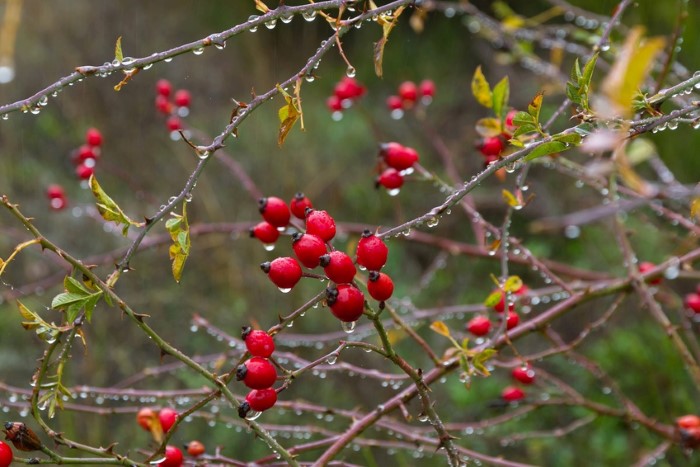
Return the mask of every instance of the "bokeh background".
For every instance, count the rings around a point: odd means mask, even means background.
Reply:
[[[373,188],[377,142],[396,140],[419,149],[424,166],[442,175],[440,160],[430,143],[430,131],[436,131],[447,144],[465,181],[481,168],[482,160],[475,149],[474,121],[486,115],[470,95],[469,80],[479,64],[492,82],[509,75],[513,107],[523,107],[541,87],[547,89],[543,114],[550,115],[564,96],[549,80],[511,63],[509,53],[470,31],[471,18],[430,13],[420,34],[410,28],[406,13],[386,46],[383,80],[374,76],[371,48],[382,32],[370,23],[344,37],[343,46],[368,94],[336,123],[324,103],[347,68],[335,50],[322,59],[315,82],[303,84],[305,132],[294,129],[282,148],[277,147],[277,99],[250,116],[225,151],[243,166],[263,193],[289,199],[299,189],[340,222],[391,227],[424,213],[444,197],[431,183],[410,182],[395,199]],[[104,278],[128,241],[95,217],[90,194],[75,177],[70,153],[81,144],[87,127],[99,127],[106,141],[95,173],[103,187],[133,219],[152,216],[168,198],[178,193],[197,161],[188,145],[172,140],[153,104],[156,80],[164,78],[193,94],[187,125],[199,131],[193,139],[205,143],[227,124],[234,99],[247,101],[252,90],[261,93],[295,73],[331,31],[322,21],[294,21],[232,38],[223,50],[209,48],[201,55],[186,54],[142,72],[118,93],[112,89],[119,77],[91,78],[66,89],[37,115],[15,113],[0,123],[0,188],[51,240],[81,259],[109,253],[96,269]],[[255,323],[267,328],[324,288],[315,281],[304,281],[288,295],[278,294],[256,265],[291,251],[284,238],[274,252],[266,252],[241,229],[239,233],[196,236],[181,284],[173,283],[166,245],[141,251],[130,264],[134,270],[121,278],[116,289],[136,311],[151,315],[150,324],[168,341],[189,354],[206,355],[227,351],[229,345],[203,332],[192,332],[191,316],[197,312],[228,334],[237,335],[241,325]],[[138,2],[24,0],[14,56],[15,80],[0,86],[0,103],[10,103],[31,95],[81,65],[98,65],[112,60],[115,40],[121,35],[124,56],[141,57],[227,29],[256,13],[252,2],[177,0]],[[653,323],[639,317],[639,304],[630,300],[624,310],[582,346],[648,414],[669,423],[675,415],[696,411],[698,399],[679,358]],[[539,438],[503,446],[499,439],[513,433],[564,425],[586,411],[550,408],[458,441],[471,448],[517,460],[546,465],[622,465],[658,443],[656,436],[605,417],[563,438]],[[534,168],[529,185],[537,199],[515,217],[513,231],[536,254],[576,266],[623,276],[622,261],[606,221],[584,225],[576,238],[566,238],[559,229],[533,233],[533,221],[599,205],[601,196],[548,169]],[[444,255],[433,247],[392,238],[387,269],[395,275],[397,305],[403,310],[482,302],[492,285],[489,275],[500,270],[494,259]],[[65,267],[47,254],[32,249],[18,257],[0,283],[0,382],[26,388],[45,344],[20,328],[15,297],[34,309],[44,311],[59,288]],[[162,362],[157,348],[114,309],[101,304],[86,331],[88,352],[76,345],[67,383],[109,387]],[[240,223],[243,227],[259,219],[254,198],[219,161],[212,161],[200,180],[188,209],[191,223]],[[101,407],[119,407],[126,412],[107,416],[72,412],[60,413],[52,423],[75,439],[102,446],[117,441],[122,450],[150,449],[149,436],[135,425],[134,412],[147,402],[101,400]],[[381,382],[334,371],[306,375],[283,394],[283,399],[315,401],[336,408],[373,407],[394,391]],[[250,461],[269,452],[238,426],[234,410],[222,405],[182,426],[174,439],[180,444],[196,437],[228,456]],[[477,380],[468,392],[454,375],[433,389],[438,412],[450,415],[450,421],[474,421],[499,413],[490,404],[508,382],[507,371],[496,371],[491,378]],[[694,240],[642,209],[629,214],[634,244],[644,259],[657,262],[679,253]],[[678,130],[648,136],[682,183],[698,180],[700,133],[682,125]],[[313,335],[339,332],[339,324],[320,309],[314,310],[278,338],[279,348],[312,359],[333,349],[339,338],[316,341]],[[383,103],[401,81],[434,79],[438,92],[424,119],[392,119]],[[679,6],[671,2],[641,2],[625,14],[625,24],[644,24],[649,35],[671,34]],[[436,465],[430,452],[359,448],[346,450],[342,458],[365,465]],[[540,364],[595,400],[611,403],[605,387],[562,356]],[[300,424],[299,443],[308,425],[342,431],[348,420],[273,410],[260,419],[263,423]],[[679,59],[691,72],[700,69],[699,7],[692,1]],[[504,209],[499,192],[514,182],[493,179],[474,192],[476,204],[487,219],[499,225]],[[206,382],[185,369],[158,374],[138,383],[139,388],[198,388]],[[469,220],[455,214],[442,220],[432,233],[459,241],[474,242]],[[583,307],[554,325],[569,338],[609,303],[602,301]],[[28,236],[18,223],[5,212],[0,212],[0,258]],[[44,190],[50,183],[62,184],[68,193],[69,208],[51,212]],[[694,289],[694,280],[666,284],[662,297],[670,308],[680,306],[675,294]],[[416,366],[428,367],[431,361],[398,335],[397,348]],[[13,405],[17,395],[5,394],[0,399],[4,419],[33,421]],[[546,1],[509,2],[521,15],[532,16],[551,7]],[[349,351],[341,359],[367,368],[384,365],[375,356]],[[610,14],[617,1],[587,0],[574,3],[595,13]],[[537,272],[513,265],[512,270],[534,288],[546,286]],[[416,322],[417,330],[439,349],[447,345],[427,329],[429,322]],[[457,333],[463,331],[466,314],[445,320]],[[351,248],[358,236],[344,233],[335,247]],[[417,287],[438,259],[443,263],[425,287]],[[535,349],[541,344],[537,335],[522,340],[523,349]],[[95,406],[100,395],[87,393],[76,401]],[[677,449],[660,464],[686,461]],[[153,406],[183,404],[187,400],[158,400]],[[566,75],[574,58],[567,55],[560,68]],[[492,1],[473,2],[492,15]],[[548,61],[551,52],[535,47],[537,55]],[[58,321],[57,312],[45,310],[42,315]],[[152,235],[165,235],[165,229],[154,228]],[[372,430],[371,435],[381,438],[388,434]]]

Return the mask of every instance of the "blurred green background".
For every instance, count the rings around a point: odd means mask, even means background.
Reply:
[[[335,123],[323,103],[347,68],[335,49],[322,60],[315,82],[303,84],[302,94],[306,132],[295,127],[282,149],[277,146],[278,98],[249,117],[225,150],[246,169],[263,193],[289,199],[299,189],[339,221],[371,226],[393,226],[424,213],[444,197],[431,183],[409,182],[397,198],[373,189],[377,142],[396,140],[420,150],[422,165],[444,176],[440,159],[430,143],[430,128],[446,142],[465,181],[481,168],[482,160],[475,149],[474,121],[488,114],[471,97],[469,82],[478,64],[493,84],[507,74],[512,84],[512,105],[522,108],[541,87],[547,89],[543,114],[548,117],[564,97],[544,78],[509,63],[508,53],[468,29],[470,17],[428,14],[422,34],[410,29],[407,11],[390,38],[384,61],[384,79],[374,76],[371,51],[381,29],[369,23],[343,37],[343,47],[369,94]],[[331,31],[320,19],[310,23],[296,17],[291,23],[231,38],[223,51],[208,47],[203,55],[186,54],[142,72],[119,92],[112,90],[119,77],[91,78],[65,90],[37,115],[15,113],[0,124],[0,192],[9,196],[49,239],[80,259],[125,248],[130,242],[95,219],[91,195],[76,179],[70,157],[89,126],[101,129],[105,141],[96,172],[101,185],[134,220],[153,215],[168,198],[178,193],[197,162],[187,144],[172,141],[153,103],[155,82],[163,77],[194,95],[187,125],[213,137],[228,123],[233,99],[245,101],[293,75]],[[283,237],[274,253],[266,252],[243,231],[235,235],[214,234],[195,238],[181,285],[172,280],[166,246],[140,251],[115,289],[168,341],[191,355],[226,353],[229,345],[202,331],[191,333],[193,313],[198,313],[229,335],[237,336],[241,325],[256,323],[266,329],[324,288],[317,281],[304,281],[288,295],[278,294],[256,265],[292,251]],[[141,57],[227,29],[256,13],[252,2],[178,0],[135,2],[25,0],[16,44],[16,79],[0,86],[0,102],[9,103],[29,96],[81,65],[97,65],[112,60],[115,40],[121,35],[124,56]],[[677,415],[696,412],[698,397],[677,354],[633,298],[611,323],[588,339],[581,351],[601,365],[645,413],[668,424]],[[507,435],[562,426],[587,414],[580,409],[543,408],[486,432],[460,433],[459,444],[488,454],[540,465],[627,465],[661,442],[653,433],[604,417],[569,435],[502,443]],[[539,166],[531,171],[530,186],[537,199],[515,216],[512,233],[537,255],[584,268],[623,276],[625,271],[607,222],[585,225],[577,239],[567,239],[560,231],[532,234],[531,221],[600,205],[600,194]],[[401,311],[481,302],[492,286],[489,274],[500,272],[496,260],[449,255],[426,287],[416,287],[439,255],[434,247],[392,238],[387,271],[395,276],[397,303]],[[0,284],[0,382],[26,389],[44,344],[21,329],[13,298],[42,311],[59,290],[64,267],[51,256],[32,249],[12,263]],[[75,347],[66,382],[71,385],[111,386],[162,362],[157,348],[126,319],[102,303],[86,331],[88,351]],[[188,211],[191,223],[258,222],[255,200],[219,161],[213,161],[200,179]],[[150,449],[149,436],[134,424],[134,411],[151,400],[105,401],[101,406],[122,408],[123,414],[60,413],[52,422],[56,430],[97,446],[118,441],[120,450]],[[283,393],[282,400],[304,400],[342,409],[371,409],[394,392],[379,381],[332,371],[306,375]],[[454,374],[433,389],[438,411],[451,423],[478,421],[501,413],[489,405],[509,381],[507,370],[496,370],[491,378],[476,380],[467,392]],[[270,453],[235,423],[235,412],[223,404],[183,425],[173,439],[180,444],[197,437],[210,447],[222,445],[222,454],[248,461]],[[643,259],[658,262],[684,251],[695,241],[642,208],[627,217],[633,244]],[[313,334],[339,332],[339,324],[320,309],[311,311],[278,339],[278,348],[312,360],[332,350],[342,337],[316,342]],[[683,183],[697,182],[700,162],[691,149],[700,146],[700,133],[682,125],[678,130],[650,135],[663,159]],[[424,119],[391,119],[383,103],[401,81],[434,79],[438,92]],[[390,450],[357,447],[345,450],[340,458],[360,465],[435,465],[443,460],[430,450]],[[624,23],[645,25],[649,35],[670,35],[676,21],[678,2],[641,2],[625,13]],[[566,358],[558,356],[538,364],[594,400],[614,405],[604,386]],[[350,422],[346,419],[274,409],[259,420],[265,423],[300,425],[294,440],[281,439],[283,446],[300,443],[311,425],[341,432]],[[500,191],[515,184],[510,176],[504,183],[490,179],[473,193],[478,207],[487,220],[499,225],[504,211]],[[679,59],[691,72],[700,69],[699,7],[692,1]],[[137,388],[200,388],[206,381],[183,370],[147,377]],[[605,300],[590,303],[554,324],[569,339],[610,303]],[[457,211],[430,232],[457,241],[474,242],[469,221]],[[0,258],[28,235],[7,212],[0,212]],[[674,317],[681,310],[678,295],[695,288],[692,279],[663,285],[660,298]],[[68,193],[69,209],[52,213],[43,192],[50,183],[62,184]],[[393,371],[372,355],[348,351],[340,359],[364,367]],[[404,338],[396,346],[414,366],[428,368],[432,363]],[[518,13],[530,17],[549,8],[548,2],[509,2]],[[539,274],[514,264],[511,269],[535,289],[546,285]],[[594,13],[609,15],[617,1],[576,1]],[[9,393],[0,396],[5,420],[22,419]],[[416,329],[439,350],[448,344],[420,322]],[[519,342],[521,353],[543,348],[541,336],[534,335]],[[678,465],[688,460],[675,447],[659,465]],[[350,248],[358,236],[342,234],[335,248]],[[459,334],[467,317],[459,315],[445,321]],[[96,267],[105,278],[119,254]],[[153,406],[173,404],[189,405],[187,400],[158,400]],[[473,3],[492,16],[491,1]],[[561,71],[566,75],[574,57],[566,55]],[[387,438],[386,430],[369,430],[370,437]],[[86,394],[85,404],[96,405],[96,394]],[[535,46],[538,55],[548,61],[550,52]],[[546,387],[533,388],[533,398],[546,393]],[[46,310],[41,315],[58,321],[56,312]],[[231,350],[230,357],[237,361],[241,350]],[[151,235],[164,235],[165,229],[155,228]],[[315,451],[300,457],[314,459]]]

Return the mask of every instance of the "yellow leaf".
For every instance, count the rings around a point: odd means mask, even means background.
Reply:
[[[115,59],[120,62],[124,61],[123,60],[122,46],[121,45],[122,36],[119,36],[116,41],[115,48]]]
[[[694,198],[691,202],[690,208],[691,216],[691,217],[695,217],[696,219],[700,219],[700,198]]]
[[[255,0],[255,5],[256,9],[260,11],[264,14],[270,11],[270,9],[261,1],[263,0]]]
[[[472,92],[478,103],[485,107],[490,108],[492,107],[492,92],[490,86],[483,73],[480,66],[478,66],[474,74],[471,85]]]
[[[514,275],[507,278],[503,287],[503,290],[510,293],[515,293],[523,287],[523,282],[519,276]]]
[[[406,7],[402,6],[396,10],[393,16],[381,15],[378,19],[378,23],[382,25],[383,35],[374,45],[374,52],[373,57],[374,61],[375,73],[380,79],[383,75],[383,59],[384,51],[389,35],[396,24],[398,18]]]
[[[499,290],[497,290],[488,295],[489,296],[485,299],[484,304],[485,306],[491,308],[498,304],[501,300],[503,296],[503,293]]]
[[[508,190],[503,188],[502,192],[502,196],[505,202],[510,206],[516,208],[520,206],[521,206],[521,204],[519,200]]]
[[[636,27],[629,32],[616,60],[602,84],[602,90],[610,102],[615,105],[617,113],[627,116],[631,115],[633,111],[632,105],[633,99],[642,85],[643,81],[647,78],[655,58],[663,49],[666,41],[661,37],[655,37],[646,39],[642,36],[644,31],[642,27]]]
[[[501,122],[499,119],[493,118],[482,118],[477,121],[475,128],[479,135],[485,138],[497,136],[502,133]]]
[[[93,175],[89,178],[89,185],[93,194],[96,199],[96,206],[101,216],[107,221],[112,221],[122,226],[123,235],[126,236],[128,229],[131,225],[138,226],[143,225],[128,218],[118,205],[105,193]]]
[[[430,329],[437,333],[446,337],[450,337],[450,333],[449,329],[445,324],[444,322],[440,321],[435,321],[430,325]]]

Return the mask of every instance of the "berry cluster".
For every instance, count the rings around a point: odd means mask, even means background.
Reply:
[[[404,146],[396,142],[380,143],[379,160],[380,158],[379,167],[380,175],[375,179],[375,187],[384,187],[389,195],[394,196],[398,194],[404,182],[404,177],[414,172],[415,166],[419,160],[419,154],[415,149]]]
[[[277,400],[277,391],[272,387],[277,378],[277,371],[269,359],[276,348],[272,338],[267,332],[260,330],[254,330],[246,325],[242,330],[242,337],[251,358],[236,368],[236,379],[243,382],[251,390],[238,408],[238,415],[244,418],[251,417],[249,411],[262,412],[274,406]]]
[[[178,420],[179,414],[175,409],[166,407],[156,411],[150,408],[141,408],[137,414],[137,423],[145,430],[150,432],[158,442],[161,438],[163,433],[168,433]],[[180,467],[184,461],[184,457],[182,451],[175,446],[167,445],[165,449],[164,460],[158,465],[168,467]]]
[[[511,373],[512,378],[523,385],[531,385],[535,380],[535,371],[529,363],[525,365],[519,366],[513,369]],[[516,386],[508,386],[501,392],[501,398],[507,402],[514,402],[522,399],[526,396],[524,390]]]
[[[429,105],[432,101],[434,97],[436,88],[435,83],[431,80],[427,79],[422,81],[419,85],[411,81],[402,82],[398,87],[396,95],[389,96],[386,100],[387,107],[391,112],[393,118],[398,119],[402,117],[405,110],[409,110],[414,108],[419,100],[422,105]]]
[[[184,128],[181,118],[186,117],[189,113],[189,108],[191,104],[191,95],[189,91],[184,89],[177,90],[171,98],[172,90],[172,84],[163,78],[156,83],[156,94],[155,105],[157,110],[168,117],[166,121],[166,126],[171,133],[176,132]]]
[[[342,111],[351,107],[354,102],[363,96],[366,92],[366,88],[354,78],[345,76],[335,85],[333,95],[327,98],[326,103],[327,107],[333,113],[333,117],[336,121],[342,118]]]
[[[487,166],[492,163],[497,161],[506,147],[506,141],[512,137],[512,133],[517,129],[514,125],[513,120],[517,112],[516,110],[510,110],[506,116],[504,124],[505,126],[505,130],[501,135],[485,137],[477,143],[477,148],[484,159],[484,166]]]
[[[479,337],[487,335],[491,329],[491,321],[486,315],[477,315],[468,322],[466,328],[472,334]],[[515,303],[511,302],[508,306],[508,313],[506,319],[506,329],[509,330],[515,327],[519,324],[519,316],[515,310]],[[493,293],[500,293],[500,301],[493,306],[493,310],[502,314],[505,310],[505,294],[501,291],[497,290]],[[519,299],[527,294],[529,290],[528,286],[523,285],[512,293],[516,299]]]

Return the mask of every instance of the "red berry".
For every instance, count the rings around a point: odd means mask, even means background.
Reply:
[[[64,196],[60,197],[50,198],[50,208],[56,211],[59,211],[63,209],[67,206],[67,202],[66,198]]]
[[[257,357],[269,358],[275,350],[275,346],[273,338],[266,332],[262,330],[252,330],[249,326],[243,327],[242,338],[244,340],[247,350],[252,356]]]
[[[337,83],[334,89],[334,95],[340,100],[351,99],[355,99],[361,97],[365,93],[365,89],[356,79],[348,77],[344,77],[341,81]]]
[[[349,284],[341,284],[333,288],[326,288],[327,302],[333,315],[340,320],[344,322],[352,322],[356,321],[361,317],[364,310],[364,295],[360,290]]]
[[[638,265],[639,272],[643,274],[655,268],[656,266],[654,263],[650,262],[643,262]],[[649,280],[649,283],[655,285],[659,284],[663,281],[661,277],[657,277]]]
[[[152,426],[156,419],[157,415],[152,409],[148,408],[141,408],[137,414],[137,422],[143,429],[147,431],[151,431]]]
[[[302,270],[298,263],[294,258],[288,257],[279,257],[270,262],[265,262],[260,265],[261,269],[265,272],[274,284],[281,289],[292,289],[300,279],[302,275]]]
[[[528,385],[533,383],[535,379],[535,372],[529,364],[526,366],[518,366],[512,370],[512,377],[518,381],[524,384]]]
[[[301,263],[306,267],[312,269],[318,266],[320,262],[320,257],[327,253],[327,249],[325,243],[321,238],[315,235],[296,233],[293,236],[293,251]]]
[[[405,81],[399,85],[398,90],[398,94],[401,99],[405,101],[413,103],[417,100],[418,94],[418,89],[415,83],[411,81]]]
[[[0,441],[0,467],[6,467],[10,466],[13,460],[14,455],[12,450],[9,445],[2,441]]]
[[[700,295],[696,293],[691,293],[686,295],[684,301],[685,307],[690,309],[696,313],[700,313]]]
[[[483,140],[479,148],[480,152],[485,156],[498,156],[503,151],[504,147],[502,140],[498,137],[488,137]]]
[[[517,326],[519,322],[519,316],[516,312],[512,311],[509,310],[508,315],[506,322],[506,326],[507,330],[509,330]]]
[[[189,442],[186,446],[187,453],[191,456],[195,457],[199,456],[205,452],[205,447],[200,441],[194,440]]]
[[[520,288],[513,292],[517,296],[523,296],[529,293],[530,290],[528,286],[523,284]]]
[[[302,192],[297,192],[294,197],[290,202],[290,210],[293,215],[298,218],[302,220],[306,218],[306,209],[313,207],[311,202],[309,198],[305,196]]]
[[[260,357],[253,357],[244,363],[238,366],[236,370],[236,379],[243,382],[246,386],[252,389],[264,389],[269,388],[275,383],[277,376],[277,372],[274,366],[270,363],[268,359]]]
[[[311,210],[306,213],[306,232],[311,235],[315,235],[322,239],[323,241],[328,242],[333,239],[336,233],[336,227],[334,219],[325,211]]]
[[[265,198],[260,198],[258,202],[259,206],[259,211],[265,220],[274,226],[279,228],[288,226],[290,218],[290,212],[288,207],[284,201],[277,197],[270,196]]]
[[[60,198],[61,198],[65,197],[65,193],[63,188],[62,187],[62,186],[56,184],[52,184],[47,187],[46,193],[49,199]]]
[[[514,118],[518,111],[514,110],[510,110],[507,114],[505,120],[505,128],[510,134],[514,131],[516,127],[515,127],[513,122]]]
[[[178,448],[171,445],[167,445],[165,449],[165,457],[163,461],[158,464],[159,467],[180,467],[183,463],[183,455],[182,451]]]
[[[510,386],[503,389],[501,396],[505,401],[512,402],[520,400],[525,397],[525,393],[519,388]]]
[[[330,111],[334,112],[338,112],[343,110],[342,100],[336,95],[331,95],[333,96],[328,97],[326,101],[326,105]]]
[[[174,102],[176,106],[181,107],[189,107],[191,103],[191,95],[189,91],[182,89],[175,92],[174,98]]]
[[[172,87],[170,82],[169,81],[164,79],[161,79],[157,81],[156,86],[156,90],[157,94],[166,98],[169,97],[172,91]]]
[[[178,117],[172,116],[167,119],[166,124],[167,128],[171,131],[177,131],[183,129],[182,121]]]
[[[700,428],[700,418],[696,415],[689,414],[680,417],[676,419],[676,423],[678,427],[683,429],[694,428]]]
[[[493,306],[493,309],[497,312],[502,313],[505,309],[505,295],[501,290],[501,296],[500,300],[497,304]],[[510,303],[508,307],[509,311],[510,312],[514,311],[514,304]]]
[[[162,95],[157,95],[155,101],[155,105],[157,110],[163,114],[168,115],[172,113],[172,105],[168,99],[168,98]]]
[[[76,167],[76,173],[77,177],[83,180],[89,179],[93,174],[94,173],[94,169],[84,164],[81,164]]]
[[[174,409],[166,407],[160,410],[158,416],[163,432],[167,433],[175,423],[178,417],[178,413]]]
[[[467,330],[476,336],[483,336],[489,333],[491,327],[491,323],[489,319],[485,316],[478,315],[471,319],[467,324]]]
[[[392,168],[388,168],[383,171],[377,178],[375,184],[377,187],[382,186],[388,190],[398,190],[402,186],[404,182],[404,177],[396,169]]]
[[[250,409],[259,412],[264,411],[274,406],[277,400],[277,393],[274,389],[268,388],[270,389],[262,389],[250,391],[246,397],[246,401]]]
[[[265,221],[263,221],[250,228],[250,236],[258,239],[265,244],[274,244],[279,237],[280,233],[276,227]]]
[[[434,97],[436,89],[435,84],[432,80],[426,79],[421,82],[419,86],[419,94],[423,97],[430,97],[430,98]]]
[[[393,142],[380,145],[380,153],[387,165],[399,171],[405,170],[412,167],[419,159],[419,155],[415,149],[401,145],[398,143]]]
[[[86,133],[85,140],[86,138],[86,142],[89,146],[96,147],[101,146],[103,139],[101,132],[95,128],[89,128]]]
[[[382,239],[373,234],[369,230],[365,230],[361,238],[358,243],[356,253],[357,259],[357,263],[369,270],[380,270],[386,262],[388,255],[388,248]]]
[[[367,288],[370,295],[377,301],[382,302],[389,299],[393,295],[394,285],[392,279],[387,274],[375,271],[371,271],[369,274],[369,280],[367,284]]]
[[[387,108],[391,111],[404,109],[403,108],[403,103],[402,99],[398,96],[392,95],[387,98],[386,101]]]
[[[78,148],[72,161],[76,164],[83,163],[88,159],[97,160],[97,154],[91,146],[87,145],[83,145]]]
[[[320,264],[324,269],[325,275],[332,281],[339,284],[351,283],[356,273],[356,268],[350,256],[343,252],[336,250],[320,257]]]

